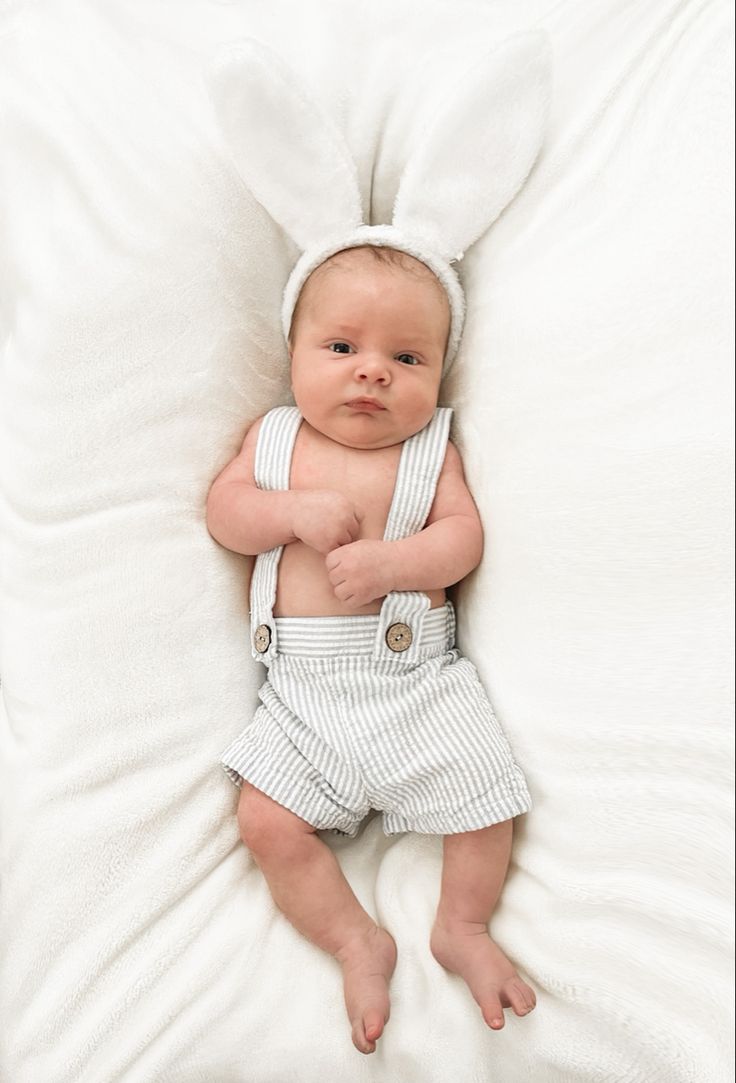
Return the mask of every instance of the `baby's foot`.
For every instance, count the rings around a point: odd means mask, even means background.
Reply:
[[[395,967],[397,954],[394,940],[387,931],[376,926],[368,935],[353,942],[337,955],[343,970],[344,996],[348,1015],[351,1022],[353,1043],[361,1053],[372,1053],[389,1017],[389,982]]]
[[[481,1009],[485,1022],[492,1028],[498,1030],[504,1026],[503,1007],[511,1007],[518,1016],[525,1016],[536,1006],[535,992],[521,978],[511,962],[491,938],[485,925],[471,922],[442,923],[438,920],[434,926],[431,939],[431,949],[434,956],[443,967],[463,978]]]

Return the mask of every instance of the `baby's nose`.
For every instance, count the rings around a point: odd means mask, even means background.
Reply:
[[[356,375],[359,380],[366,382],[388,383],[390,379],[390,369],[385,359],[378,355],[374,354],[370,355],[364,355],[360,358],[356,370]]]

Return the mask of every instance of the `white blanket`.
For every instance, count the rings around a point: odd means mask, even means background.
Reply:
[[[510,0],[272,0],[267,4],[196,0],[18,0],[0,5],[0,514],[2,753],[0,1079],[13,1083],[717,1083],[730,1079],[730,746],[729,730],[730,357],[731,5],[722,0],[539,0],[522,6]],[[533,794],[534,810],[517,822],[512,867],[491,930],[538,991],[537,1011],[491,1033],[462,982],[441,970],[427,948],[441,865],[441,839],[409,835],[385,839],[375,818],[356,840],[330,840],[362,902],[392,931],[399,948],[390,1022],[374,1056],[362,1057],[351,1045],[337,964],[300,938],[277,911],[236,830],[237,791],[217,765],[219,753],[250,717],[262,673],[247,649],[246,561],[215,545],[203,524],[207,489],[259,412],[287,400],[288,382],[277,312],[293,252],[235,175],[215,124],[200,74],[217,44],[248,34],[280,50],[348,137],[374,221],[387,220],[410,134],[476,57],[509,33],[540,24],[552,35],[555,91],[547,142],[526,187],[462,265],[470,305],[465,340],[443,402],[456,407],[457,438],[487,532],[484,564],[459,590],[461,644],[479,667]]]

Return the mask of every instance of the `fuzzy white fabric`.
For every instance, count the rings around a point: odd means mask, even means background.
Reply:
[[[322,111],[296,73],[262,41],[249,38],[221,49],[205,73],[216,116],[241,177],[261,205],[304,251],[287,280],[282,307],[282,328],[288,340],[294,308],[308,275],[333,254],[358,245],[390,246],[413,255],[431,268],[446,290],[450,306],[450,327],[443,371],[446,375],[460,345],[465,308],[462,286],[452,265],[492,225],[523,185],[541,149],[551,97],[551,51],[549,37],[539,29],[515,34],[473,60],[460,80],[446,87],[442,105],[430,118],[415,124],[414,138],[400,174],[390,222],[367,224],[352,150],[328,113]]]
[[[268,3],[18,0],[0,7],[0,315],[3,345],[0,394],[2,782],[0,1077],[10,1083],[332,1083],[721,1083],[730,1078],[730,657],[730,466],[731,10],[725,0],[569,1],[322,0]],[[205,494],[255,416],[288,398],[279,310],[285,279],[298,253],[235,175],[199,75],[215,47],[246,35],[268,42],[302,77],[349,142],[372,221],[386,221],[417,119],[433,114],[448,87],[495,41],[536,24],[551,35],[556,77],[546,145],[525,187],[461,265],[469,306],[463,343],[445,393],[486,530],[485,562],[460,590],[460,644],[478,665],[531,788],[535,809],[518,823],[512,864],[492,930],[538,991],[537,1011],[490,1033],[462,982],[441,970],[427,949],[442,860],[438,837],[384,837],[375,818],[356,840],[330,841],[363,903],[394,933],[399,951],[390,1022],[376,1054],[365,1059],[350,1044],[337,965],[299,937],[275,910],[262,877],[237,838],[235,790],[216,762],[253,707],[262,672],[249,655],[244,560],[217,547],[204,529]]]

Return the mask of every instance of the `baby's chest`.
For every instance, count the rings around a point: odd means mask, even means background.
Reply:
[[[311,448],[299,455],[297,448],[292,462],[290,484],[291,489],[326,489],[338,492],[352,502],[361,520],[361,538],[382,538],[393,497],[400,449],[392,448],[363,452],[352,449],[338,450],[333,454]]]

